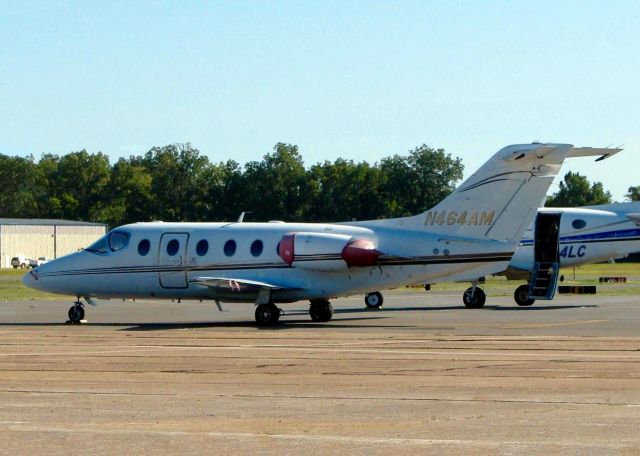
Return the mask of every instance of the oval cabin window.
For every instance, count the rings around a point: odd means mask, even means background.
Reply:
[[[139,255],[144,256],[145,256],[149,253],[150,249],[150,241],[146,239],[139,241],[138,247],[138,251]]]
[[[233,240],[229,240],[225,243],[224,248],[224,252],[227,257],[233,256],[235,254],[236,248],[236,242]]]
[[[251,248],[250,248],[252,256],[256,257],[260,256],[263,250],[263,242],[260,240],[256,240],[251,244]]]
[[[573,219],[572,225],[574,229],[582,229],[586,227],[587,226],[587,222],[585,220],[581,219],[575,219],[574,221]]]
[[[203,239],[197,243],[196,248],[196,252],[198,256],[205,256],[208,251],[209,245],[207,240]]]
[[[177,253],[179,249],[179,241],[175,239],[171,239],[167,245],[166,251],[169,256],[175,256]]]

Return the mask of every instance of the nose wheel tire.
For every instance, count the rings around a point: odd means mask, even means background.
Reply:
[[[312,300],[310,305],[309,312],[311,319],[315,322],[327,322],[331,320],[333,315],[333,309],[331,304],[328,300],[324,299],[319,299],[317,300]]]
[[[383,306],[383,295],[379,292],[373,292],[367,294],[364,299],[366,307],[372,309],[377,309]]]
[[[514,299],[516,303],[520,306],[531,306],[535,301],[535,299],[529,298],[529,285],[521,285],[515,290],[514,295]]]
[[[75,304],[69,308],[68,314],[69,320],[72,323],[77,324],[81,322],[84,318],[85,313],[84,310],[83,306],[80,304]]]
[[[279,320],[280,314],[280,309],[276,305],[272,304],[262,304],[257,306],[255,313],[255,319],[259,326],[273,326],[277,324]]]
[[[468,308],[482,308],[486,301],[486,296],[483,290],[476,287],[474,292],[473,287],[469,287],[463,294],[463,301],[464,305]]]

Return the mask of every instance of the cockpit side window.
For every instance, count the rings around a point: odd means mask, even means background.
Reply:
[[[109,244],[111,251],[115,252],[124,249],[128,245],[130,237],[130,233],[119,231],[114,231],[108,235]]]
[[[86,251],[99,254],[104,254],[108,253],[109,249],[108,245],[107,238],[106,236],[103,236],[85,249]]]

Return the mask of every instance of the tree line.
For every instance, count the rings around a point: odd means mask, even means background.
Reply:
[[[234,221],[242,211],[252,211],[246,220],[257,221],[277,220],[292,221],[342,221],[387,218],[417,214],[433,206],[449,194],[462,179],[463,165],[460,158],[453,157],[443,150],[421,145],[404,154],[387,157],[374,164],[342,159],[318,163],[306,168],[297,145],[279,143],[259,161],[252,161],[242,166],[234,160],[214,162],[187,143],[155,147],[142,155],[119,159],[113,165],[103,152],[91,153],[84,150],[63,155],[45,154],[39,159],[0,155],[0,217],[31,218],[58,218],[106,223],[112,226],[133,222],[154,220],[175,221]],[[612,199],[600,183],[590,184],[586,178],[576,173],[568,173],[548,205],[571,206],[608,203]],[[640,187],[631,187],[628,197],[640,200]]]

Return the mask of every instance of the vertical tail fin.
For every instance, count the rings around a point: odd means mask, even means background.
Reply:
[[[510,145],[500,150],[451,194],[436,206],[422,214],[404,219],[395,219],[396,223],[416,229],[420,227],[430,231],[456,236],[512,241],[519,241],[524,231],[530,224],[535,216],[537,208],[543,205],[545,196],[553,180],[560,170],[565,158],[573,156],[608,156],[616,153],[621,149],[574,148],[569,144],[534,144]]]

